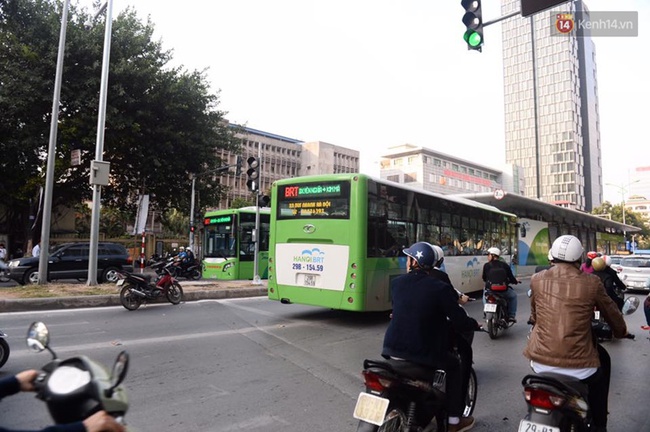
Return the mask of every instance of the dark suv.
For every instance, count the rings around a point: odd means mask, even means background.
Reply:
[[[87,279],[89,263],[89,243],[64,243],[53,248],[48,261],[48,281],[59,279]],[[132,265],[132,259],[123,245],[114,243],[98,243],[97,281],[102,282],[115,282],[117,278],[117,272],[128,266]],[[38,275],[39,257],[26,257],[9,261],[9,277],[15,280],[20,284],[34,284],[38,282]]]

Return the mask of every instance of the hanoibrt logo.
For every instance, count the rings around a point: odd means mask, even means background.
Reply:
[[[638,17],[638,11],[576,11],[575,13],[563,12],[551,12],[550,16],[551,36],[566,36],[571,35],[577,37],[637,37],[639,24]]]
[[[300,255],[294,255],[292,269],[295,270],[302,270],[309,271],[322,272],[324,268],[325,257],[326,253],[317,248],[310,249],[312,250],[307,249],[303,250]]]

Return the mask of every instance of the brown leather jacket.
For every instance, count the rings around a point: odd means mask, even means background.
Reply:
[[[584,368],[600,366],[598,355],[591,330],[591,320],[596,306],[603,317],[610,325],[615,337],[622,338],[627,334],[627,328],[623,317],[616,305],[607,294],[601,280],[597,276],[582,272],[575,265],[567,263],[557,263],[549,269],[540,272],[531,277],[531,321],[535,323],[527,346],[523,352],[527,358],[546,365],[567,368]]]

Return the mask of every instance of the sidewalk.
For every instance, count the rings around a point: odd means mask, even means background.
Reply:
[[[267,296],[267,280],[262,280],[260,285],[256,285],[250,280],[221,281],[213,280],[185,281],[180,281],[184,291],[183,302],[210,299],[219,299]],[[95,295],[22,299],[0,299],[0,313],[7,312],[16,312],[42,310],[63,309],[114,306],[121,306],[118,289],[115,294],[107,295]],[[167,299],[163,299],[153,303],[164,303]]]

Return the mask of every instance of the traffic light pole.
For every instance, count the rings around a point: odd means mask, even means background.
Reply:
[[[194,225],[195,198],[195,188],[196,178],[202,176],[210,174],[214,174],[224,172],[228,170],[232,167],[238,165],[227,165],[219,168],[201,173],[196,175],[191,173],[190,177],[192,181],[191,186],[191,192],[190,215],[189,219],[190,221],[190,227],[193,227]],[[194,231],[190,228],[189,240],[189,247],[195,255],[196,251],[194,249]]]
[[[483,27],[489,26],[489,25],[497,23],[510,18],[521,14],[521,12],[517,11],[510,14],[506,15],[503,16],[487,22],[483,23]]]
[[[255,231],[255,241],[254,264],[254,274],[253,285],[261,285],[261,280],[258,267],[259,265],[259,252],[260,248],[259,244],[260,234],[260,208],[259,204],[260,190],[259,186],[255,194],[256,198],[256,208]],[[260,163],[260,168],[261,168],[261,143],[259,143],[258,148],[258,160]],[[261,169],[259,170],[258,185],[261,185]]]

